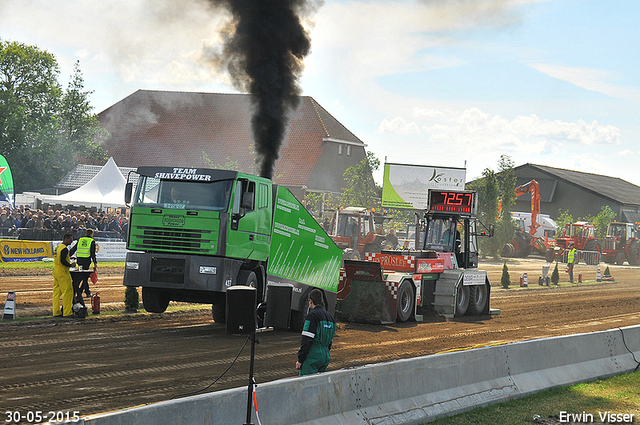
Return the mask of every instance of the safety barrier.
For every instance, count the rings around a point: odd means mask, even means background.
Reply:
[[[544,390],[633,371],[640,358],[640,326],[591,333],[532,340],[370,365],[299,378],[290,378],[259,385],[256,392],[260,420],[264,424],[372,425],[393,424],[418,425],[430,420],[486,405],[520,397]],[[80,421],[91,425],[214,424],[243,424],[246,419],[247,387],[196,396],[84,418]]]
[[[601,253],[597,251],[592,251],[576,250],[576,255],[577,263],[583,262],[588,265],[597,265],[600,263]],[[561,257],[561,263],[568,263],[568,251],[565,251]]]

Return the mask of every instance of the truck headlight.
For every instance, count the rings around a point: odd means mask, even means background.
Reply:
[[[131,270],[139,270],[139,262],[126,262],[125,268]]]
[[[217,267],[213,266],[200,266],[199,269],[199,273],[202,274],[208,274],[215,275],[217,272]]]

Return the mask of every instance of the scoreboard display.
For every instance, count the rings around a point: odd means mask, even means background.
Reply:
[[[456,214],[477,216],[477,192],[473,191],[434,190],[430,188],[428,196],[428,211],[434,213],[443,212]]]

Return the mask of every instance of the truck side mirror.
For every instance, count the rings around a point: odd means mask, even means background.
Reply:
[[[245,192],[244,194],[243,192],[242,203],[242,208],[246,209],[247,210],[253,210],[254,208],[255,194],[252,192]]]
[[[132,197],[133,183],[131,182],[127,182],[125,187],[125,191],[124,196],[125,204],[130,204],[131,202]]]

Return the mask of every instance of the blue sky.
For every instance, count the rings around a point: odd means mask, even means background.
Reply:
[[[334,0],[326,0],[304,20],[312,38],[312,51],[305,61],[305,70],[300,82],[304,95],[311,96],[362,140],[381,162],[466,167],[468,179],[480,176],[484,168],[496,168],[501,154],[509,155],[516,165],[532,163],[619,177],[640,186],[640,29],[640,2],[636,0]],[[234,92],[227,76],[202,59],[204,50],[221,44],[218,31],[227,18],[222,11],[211,9],[204,0],[102,0],[0,0],[0,35],[1,39],[32,44],[55,55],[61,65],[61,82],[66,85],[75,61],[79,59],[86,89],[95,91],[90,99],[97,113],[139,89]],[[381,169],[375,177],[381,183]]]

